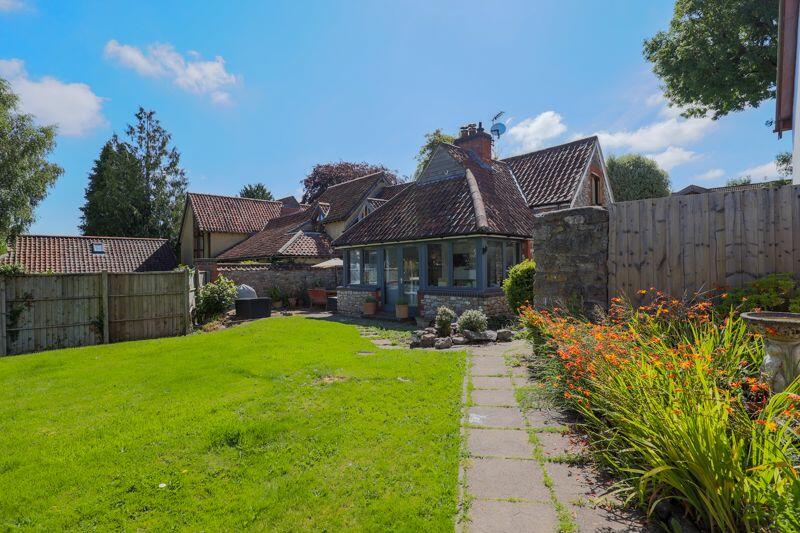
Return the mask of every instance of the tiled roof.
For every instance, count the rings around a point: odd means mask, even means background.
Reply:
[[[586,170],[598,141],[597,137],[593,136],[557,146],[502,160],[509,165],[530,207],[570,202],[574,196],[580,180]]]
[[[188,193],[188,201],[191,205],[196,222],[200,231],[235,233],[252,233],[263,228],[268,221],[281,216],[282,203],[278,201],[273,201],[195,193]]]
[[[490,165],[480,162],[474,154],[452,145],[442,144],[448,153],[470,172],[465,175],[450,178],[413,182],[385,204],[346,231],[333,244],[340,246],[472,234],[495,234],[511,236],[528,237],[532,234],[533,218],[505,163],[495,161]]]
[[[328,236],[313,230],[313,217],[317,209],[312,207],[303,211],[275,219],[268,222],[265,228],[227,250],[216,257],[221,260],[241,260],[253,258],[265,258],[279,256],[328,256],[333,255]]]
[[[344,182],[328,187],[318,199],[319,203],[326,203],[330,205],[330,209],[326,218],[326,222],[334,222],[344,220],[358,207],[377,183],[385,177],[382,171]]]
[[[374,195],[374,198],[386,200],[390,199],[410,185],[410,183],[399,183],[399,184],[387,186]]]
[[[300,203],[297,201],[296,197],[290,195],[290,196],[285,197],[278,200],[277,201],[281,203],[284,207],[300,207]]]
[[[106,271],[119,272],[167,271],[175,268],[177,264],[174,252],[167,239],[111,237],[19,235],[8,253],[0,258],[0,263],[13,263],[23,265],[28,272],[86,273]],[[103,245],[103,253],[92,253],[92,246],[95,242]]]
[[[771,181],[768,181],[735,185],[715,187],[708,188],[693,184],[671,194],[675,195],[680,195],[695,194],[711,192],[730,192],[777,187],[787,184],[787,180],[775,180]]]

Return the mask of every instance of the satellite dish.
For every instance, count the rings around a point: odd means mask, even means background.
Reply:
[[[490,132],[497,138],[499,138],[506,130],[506,126],[502,122],[498,122],[491,125]]]

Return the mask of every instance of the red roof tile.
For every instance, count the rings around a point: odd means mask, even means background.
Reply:
[[[328,187],[318,199],[319,203],[331,205],[326,218],[326,222],[334,222],[344,220],[357,208],[368,195],[378,182],[386,179],[383,171],[378,172],[344,182]]]
[[[329,239],[326,235],[322,234],[313,227],[313,217],[317,209],[313,207],[306,210],[269,221],[265,228],[217,256],[221,260],[242,260],[256,258],[267,258],[281,256],[300,256],[325,257],[333,255]]]
[[[278,201],[273,201],[195,193],[188,193],[188,205],[191,205],[196,222],[200,231],[235,233],[251,233],[261,230],[269,220],[280,217],[283,204]]]
[[[387,186],[378,192],[374,197],[378,199],[386,200],[390,199],[410,185],[410,183],[399,183],[399,184]]]
[[[594,136],[564,144],[502,160],[509,165],[530,207],[570,202],[573,198],[580,181],[589,164],[595,148],[598,144],[598,138]]]
[[[114,272],[169,271],[178,265],[173,251],[167,239],[111,237],[22,235],[17,237],[8,253],[0,258],[0,263],[11,263],[23,265],[28,272],[84,273],[105,271]],[[92,253],[92,247],[94,243],[103,244],[103,253]]]

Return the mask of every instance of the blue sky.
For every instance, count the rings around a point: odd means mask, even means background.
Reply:
[[[192,191],[235,195],[244,183],[264,181],[277,197],[299,193],[299,182],[316,163],[343,160],[378,162],[409,176],[424,134],[437,127],[454,133],[461,124],[481,120],[487,123],[497,111],[505,111],[509,129],[496,148],[505,157],[599,132],[605,154],[637,152],[653,155],[670,173],[674,190],[693,183],[712,186],[745,173],[757,180],[774,175],[774,154],[789,149],[789,138],[780,141],[764,124],[774,114],[774,102],[718,120],[680,118],[661,98],[658,82],[640,53],[642,41],[669,24],[673,1],[441,1],[197,2],[46,2],[42,0],[0,0],[0,73],[22,97],[23,107],[43,122],[59,124],[58,146],[52,158],[66,170],[41,207],[31,233],[76,234],[88,173],[102,145],[115,132],[121,133],[140,105],[155,110],[181,153]]]

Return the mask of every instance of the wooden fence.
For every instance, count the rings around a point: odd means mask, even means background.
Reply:
[[[638,289],[654,287],[676,296],[721,286],[737,287],[764,275],[777,272],[789,272],[800,275],[800,185],[730,192],[719,192],[616,203],[609,208],[609,296],[624,293],[632,297]]]
[[[64,274],[37,274],[21,276],[0,277],[0,355],[18,354],[52,349],[122,341],[182,335],[191,331],[191,315],[197,278],[187,271],[171,272]]]

